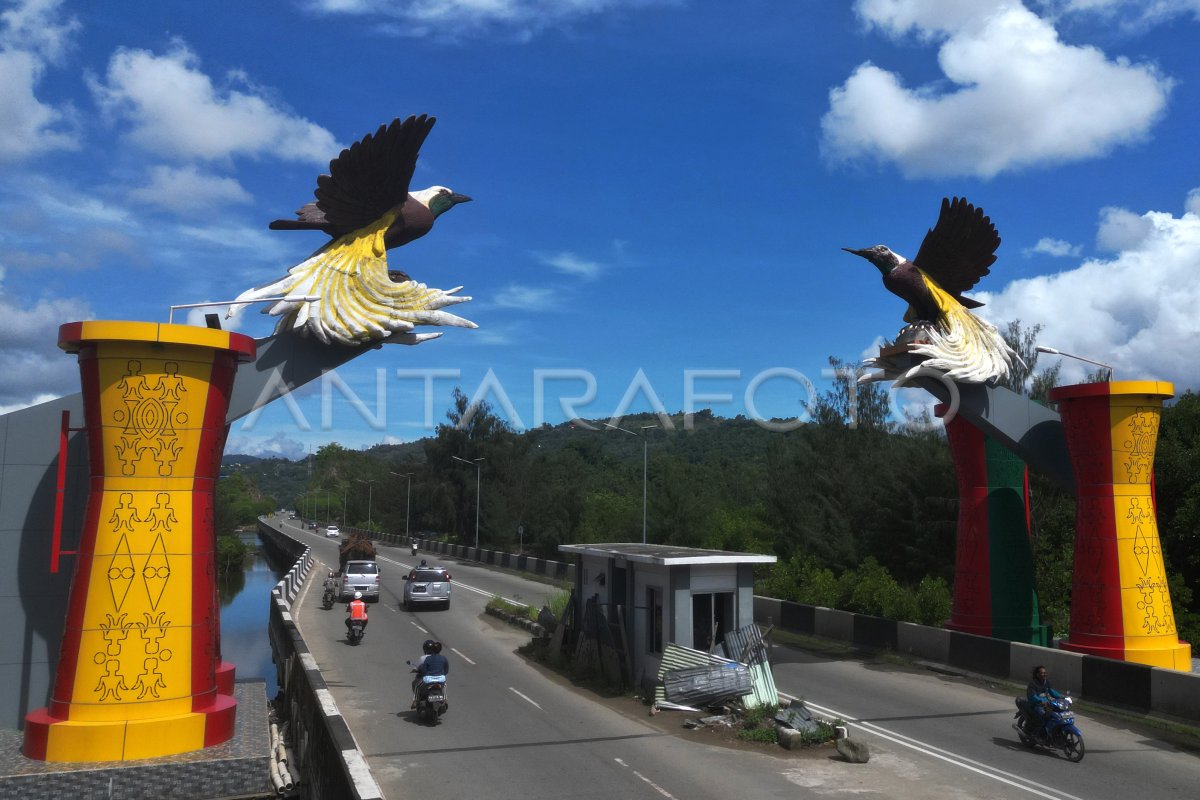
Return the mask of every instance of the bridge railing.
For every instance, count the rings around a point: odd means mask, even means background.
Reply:
[[[1053,673],[1055,686],[1090,702],[1174,717],[1194,723],[1200,721],[1200,674],[1173,670],[950,630],[897,621],[755,595],[754,618],[760,624],[772,624],[783,630],[847,642],[872,649],[891,650],[968,671],[1010,680],[1022,686],[1027,683],[1034,665],[1045,665]]]
[[[382,795],[371,774],[365,758],[357,746],[291,613],[291,605],[308,576],[314,562],[310,550],[261,519],[259,527],[265,539],[297,558],[295,565],[272,591],[268,632],[282,700],[287,710],[293,748],[297,754],[306,797],[314,799],[382,800]]]

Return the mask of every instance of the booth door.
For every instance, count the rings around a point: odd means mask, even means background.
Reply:
[[[722,643],[727,632],[731,630],[735,619],[734,612],[734,592],[721,592],[719,593],[700,593],[692,595],[693,648],[699,650],[712,653],[718,645]]]

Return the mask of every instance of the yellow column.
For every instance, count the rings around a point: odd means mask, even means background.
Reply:
[[[233,666],[220,662],[212,500],[224,444],[228,400],[238,363],[254,358],[254,341],[240,334],[182,325],[97,321],[66,324],[60,330],[60,347],[79,356],[91,466],[91,485],[51,704],[27,715],[23,752],[29,757],[52,761],[107,761],[155,757],[199,749],[231,738],[237,705],[230,693]]]
[[[1071,627],[1064,649],[1186,671],[1191,669],[1191,645],[1179,641],[1163,561],[1151,485],[1162,401],[1174,395],[1172,383],[1146,381],[1088,384],[1059,387],[1050,392],[1050,399],[1058,402],[1076,478],[1077,504]]]

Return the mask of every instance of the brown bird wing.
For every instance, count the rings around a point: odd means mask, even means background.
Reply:
[[[961,293],[970,289],[984,276],[989,274],[990,267],[996,260],[995,252],[1001,241],[994,226],[981,209],[975,207],[964,198],[943,198],[938,222],[926,234],[914,262],[924,272],[932,278],[945,290],[970,307],[977,307],[980,303],[961,297]]]
[[[318,176],[315,203],[310,203],[297,210],[296,220],[276,220],[269,225],[270,229],[319,229],[336,238],[378,220],[385,212],[406,201],[420,148],[436,121],[434,117],[419,115],[402,120],[396,119],[351,145],[330,162],[329,174]]]

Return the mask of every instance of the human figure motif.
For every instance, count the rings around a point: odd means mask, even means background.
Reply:
[[[119,674],[119,662],[113,658],[106,662],[106,673],[100,677],[98,684],[93,691],[100,692],[99,702],[110,698],[118,701],[122,699],[120,694],[121,690],[130,690],[130,687],[125,684],[123,676]]]
[[[165,612],[160,612],[152,617],[149,612],[142,612],[146,621],[136,623],[145,642],[144,650],[146,654],[159,654],[161,646],[161,641],[165,636],[171,621],[165,619]]]
[[[127,614],[123,613],[116,617],[111,614],[105,614],[106,622],[100,623],[101,634],[106,643],[106,652],[108,656],[120,656],[123,641],[128,637],[128,630],[131,626],[126,620]]]
[[[142,522],[133,503],[133,493],[123,492],[119,496],[119,506],[114,509],[109,521],[113,526],[114,532],[124,529],[130,532],[134,531],[133,523],[138,523]]]
[[[151,533],[162,528],[169,532],[172,530],[172,524],[178,521],[174,510],[170,505],[170,493],[161,492],[156,494],[156,504],[149,512],[145,521],[151,523]]]
[[[167,688],[162,675],[158,672],[159,658],[149,657],[144,660],[144,672],[138,676],[132,689],[139,689],[138,699],[144,699],[147,693],[151,694],[155,699],[159,698],[159,690]]]

